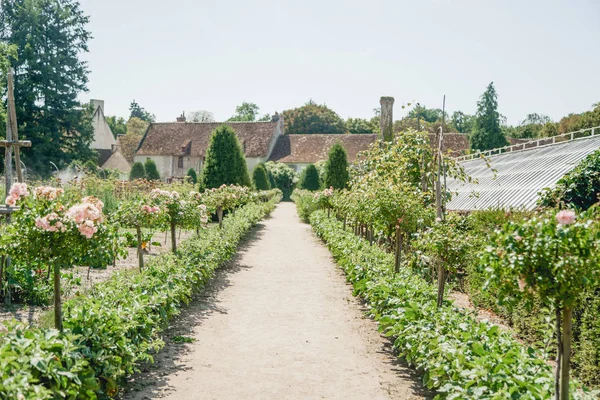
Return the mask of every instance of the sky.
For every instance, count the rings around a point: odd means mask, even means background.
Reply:
[[[416,102],[431,108],[440,108],[445,94],[447,111],[475,112],[478,99],[492,80],[498,93],[499,110],[510,124],[517,124],[529,113],[542,113],[556,120],[569,113],[589,110],[593,104],[600,101],[600,23],[600,0],[411,0],[252,0],[81,0],[82,8],[90,17],[89,29],[94,37],[84,58],[90,63],[89,92],[80,96],[84,102],[92,98],[105,100],[105,114],[129,117],[129,104],[134,99],[162,122],[175,121],[182,111],[207,110],[213,113],[217,121],[227,120],[242,102],[255,102],[263,113],[272,113],[303,105],[310,99],[327,105],[344,118],[354,117],[371,118],[381,96],[393,96],[395,100],[394,118],[398,119],[406,113],[401,106]]]

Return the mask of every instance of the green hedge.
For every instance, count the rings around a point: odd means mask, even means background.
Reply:
[[[354,287],[354,292],[366,301],[374,318],[379,322],[380,329],[393,338],[399,356],[423,374],[423,382],[429,388],[437,391],[439,399],[462,399],[466,398],[489,399],[511,398],[516,399],[549,399],[552,395],[554,382],[552,369],[533,348],[524,346],[508,333],[491,324],[479,322],[471,315],[447,301],[440,310],[436,310],[436,287],[404,267],[397,275],[393,274],[393,256],[342,228],[342,224],[334,218],[328,218],[324,211],[316,211],[309,217],[314,230],[327,244],[338,264],[343,268]],[[590,398],[588,394],[577,392],[577,398]]]
[[[294,189],[290,198],[296,205],[298,213],[302,221],[308,223],[310,215],[319,208],[318,204],[314,198],[315,193],[308,190],[302,189]]]
[[[164,345],[159,334],[168,325],[168,321],[179,312],[180,307],[191,299],[192,293],[203,286],[219,267],[235,253],[238,243],[247,231],[274,208],[275,204],[281,199],[280,194],[266,203],[250,204],[227,216],[223,229],[207,229],[182,244],[178,256],[168,254],[153,259],[142,273],[120,273],[103,283],[96,285],[87,296],[67,301],[64,306],[64,333],[60,334],[54,329],[31,328],[20,324],[12,324],[0,337],[0,398],[22,399],[53,399],[57,398],[88,399],[111,397],[117,394],[119,385],[125,376],[134,372],[139,361],[152,360],[152,355]]]

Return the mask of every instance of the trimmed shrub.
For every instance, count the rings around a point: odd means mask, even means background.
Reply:
[[[299,188],[314,191],[320,189],[320,183],[318,170],[314,164],[309,164],[302,172],[300,177],[298,186]]]
[[[249,176],[245,157],[239,141],[233,129],[226,125],[222,125],[215,130],[211,136],[208,148],[206,152],[205,166],[201,174],[200,183],[202,190],[205,189],[217,188],[224,184],[229,185],[251,186],[251,181]]]
[[[348,164],[346,151],[340,143],[335,143],[330,150],[327,162],[325,166],[325,173],[324,182],[326,188],[332,187],[335,189],[342,189],[347,188],[349,179]]]
[[[277,188],[281,190],[283,194],[283,200],[290,201],[290,196],[294,188],[295,178],[296,180],[296,174],[294,170],[285,164],[270,161],[264,164],[264,165],[272,179],[272,187]]]
[[[193,184],[196,184],[198,180],[197,174],[195,170],[193,168],[189,168],[189,169],[187,172],[186,176],[189,177],[189,181]]]
[[[157,168],[156,164],[153,159],[148,158],[145,162],[144,167],[146,175],[147,180],[160,180],[160,175]]]
[[[140,162],[135,162],[132,166],[130,173],[129,179],[131,180],[140,179],[144,178],[146,174],[145,171],[144,165]]]
[[[254,187],[258,190],[267,190],[271,189],[271,185],[268,178],[266,169],[263,164],[258,164],[255,168],[253,172],[253,181]]]

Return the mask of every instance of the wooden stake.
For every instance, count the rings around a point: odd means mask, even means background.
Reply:
[[[562,345],[563,350],[562,354],[561,367],[560,375],[561,373],[560,388],[560,400],[569,400],[569,391],[570,369],[571,348],[572,334],[572,307],[564,307],[563,313]]]
[[[136,227],[137,243],[138,263],[140,272],[141,272],[144,266],[143,252],[142,245],[142,238],[141,227]]]
[[[62,324],[62,311],[61,296],[60,273],[60,267],[57,263],[54,266],[54,305],[55,327],[56,329],[62,332],[63,329]]]
[[[9,71],[7,76],[8,80],[8,89],[7,104],[8,108],[7,117],[7,122],[10,121],[10,123],[12,134],[12,140],[18,143],[18,135],[17,122],[15,101],[14,97],[14,93],[13,76],[12,71]],[[19,146],[15,146],[15,166],[17,174],[17,182],[23,182],[23,177],[21,167],[20,155],[20,151]]]

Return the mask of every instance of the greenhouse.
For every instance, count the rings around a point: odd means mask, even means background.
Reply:
[[[541,139],[483,153],[460,157],[456,160],[464,167],[465,171],[476,182],[467,183],[454,179],[447,180],[447,189],[453,193],[452,199],[447,205],[447,210],[466,211],[498,208],[505,209],[535,209],[541,191],[545,188],[552,188],[560,178],[577,166],[583,159],[600,148],[600,126],[582,131],[565,134],[551,138]]]

